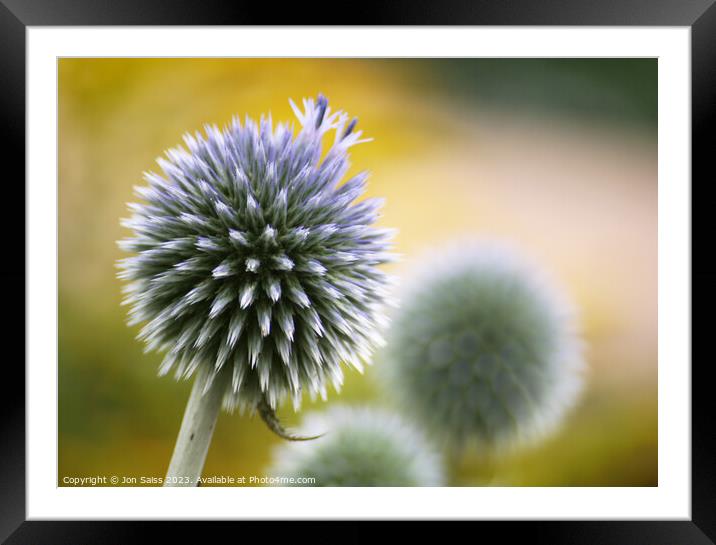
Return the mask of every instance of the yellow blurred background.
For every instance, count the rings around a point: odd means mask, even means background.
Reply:
[[[271,111],[274,120],[293,120],[288,100],[325,94],[333,106],[360,118],[359,127],[375,141],[352,148],[352,170],[370,170],[369,195],[387,198],[381,225],[400,229],[395,248],[404,257],[391,271],[403,275],[414,257],[455,237],[473,236],[503,238],[522,248],[561,281],[577,306],[586,342],[589,371],[584,396],[557,433],[540,444],[490,462],[490,467],[469,452],[451,460],[450,484],[526,486],[653,486],[657,484],[657,247],[656,66],[655,59],[373,59],[72,59],[59,59],[59,478],[92,475],[164,476],[191,385],[156,376],[160,355],[143,353],[134,329],[126,327],[115,263],[121,255],[114,242],[128,234],[118,223],[144,170],[157,170],[154,159],[180,142],[183,132],[200,130],[204,123],[227,124],[233,114],[255,117]],[[203,475],[263,475],[271,460],[271,449],[278,441],[258,418],[221,414]],[[362,375],[350,371],[341,394],[330,392],[328,403],[305,401],[303,410],[320,410],[333,403],[384,403],[374,368]],[[301,417],[286,406],[279,414],[288,426],[299,424]]]

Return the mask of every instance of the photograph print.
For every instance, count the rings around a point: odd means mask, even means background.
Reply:
[[[657,378],[657,58],[85,58],[58,58],[58,486],[563,487],[658,487]]]

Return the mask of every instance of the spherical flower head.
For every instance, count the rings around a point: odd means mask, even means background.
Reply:
[[[135,233],[119,243],[122,249],[136,254],[120,261],[120,277],[129,281],[124,289],[132,323],[145,323],[139,335],[148,349],[165,352],[160,375],[173,369],[177,378],[196,376],[208,386],[220,372],[232,373],[223,406],[230,410],[237,406],[252,412],[263,403],[274,408],[288,395],[298,409],[303,391],[325,397],[328,382],[338,389],[342,381],[342,363],[361,369],[379,338],[378,331],[387,281],[379,266],[389,260],[390,231],[373,228],[381,203],[377,198],[354,202],[364,191],[367,175],[363,172],[341,184],[349,166],[348,149],[364,140],[343,112],[332,112],[325,98],[303,100],[303,111],[290,102],[301,125],[297,135],[288,124],[273,125],[270,116],[257,124],[247,117],[243,126],[236,117],[224,130],[206,125],[205,134],[184,135],[185,146],[169,150],[158,162],[164,174],[145,173],[146,186],[134,188],[144,203],[129,205],[133,215],[122,223]],[[328,132],[335,131],[333,142],[324,155],[322,141]]]
[[[507,246],[483,241],[472,241],[429,255],[401,296],[400,307],[393,318],[386,351],[382,354],[391,394],[396,396],[403,408],[450,447],[462,447],[469,443],[479,445],[487,452],[526,443],[553,430],[577,397],[582,383],[583,362],[580,337],[576,334],[572,310],[560,292],[543,273]]]
[[[396,414],[379,409],[336,406],[323,413],[310,413],[304,420],[302,432],[310,435],[326,432],[321,437],[308,443],[284,443],[278,446],[274,454],[274,463],[269,473],[276,478],[314,478],[315,483],[295,483],[296,486],[440,486],[444,483],[442,460],[420,431],[414,428]]]

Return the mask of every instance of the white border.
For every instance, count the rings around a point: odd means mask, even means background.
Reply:
[[[28,147],[27,162],[28,233],[27,350],[27,515],[29,519],[66,518],[388,518],[581,519],[690,519],[690,28],[549,28],[545,27],[375,28],[119,28],[64,28],[30,27],[27,32]],[[658,198],[659,288],[659,486],[651,488],[374,488],[344,489],[282,488],[57,488],[57,398],[56,227],[57,223],[56,58],[62,56],[196,56],[469,57],[659,57],[659,194]]]

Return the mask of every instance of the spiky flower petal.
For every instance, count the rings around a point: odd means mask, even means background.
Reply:
[[[286,123],[273,126],[270,116],[257,123],[247,118],[243,126],[237,118],[223,130],[207,125],[204,134],[184,135],[185,146],[169,150],[158,162],[164,174],[146,173],[146,185],[135,189],[143,203],[129,205],[133,215],[122,223],[133,231],[135,236],[119,242],[121,249],[137,254],[120,261],[120,278],[128,280],[125,303],[130,305],[130,324],[145,323],[139,336],[149,349],[166,352],[160,373],[173,371],[178,378],[190,377],[200,366],[209,366],[208,381],[227,366],[231,368],[231,386],[224,399],[224,407],[255,410],[263,398],[272,409],[288,395],[298,408],[303,390],[325,397],[327,383],[340,387],[343,362],[358,367],[379,339],[376,328],[381,315],[387,276],[377,267],[389,260],[390,231],[373,228],[381,203],[377,198],[354,202],[363,193],[367,176],[362,173],[340,184],[348,169],[348,149],[363,139],[344,113],[332,112],[325,97],[303,100],[303,111],[291,102],[302,128],[296,133]],[[322,139],[333,130],[335,139],[323,156]]]
[[[378,409],[335,406],[324,413],[311,413],[305,417],[301,432],[308,435],[325,434],[314,441],[307,443],[283,443],[276,448],[270,474],[275,477],[294,477],[315,478],[312,486],[441,486],[444,481],[442,460],[423,434],[393,413]]]
[[[449,444],[459,446],[471,441],[486,447],[503,447],[535,438],[554,428],[577,397],[581,384],[583,364],[581,342],[576,332],[571,310],[558,289],[537,269],[506,246],[485,242],[468,242],[435,253],[425,259],[421,272],[416,274],[401,297],[401,307],[394,318],[383,357],[391,395],[395,395],[409,413]]]

